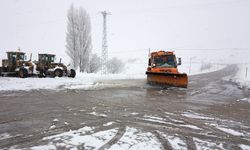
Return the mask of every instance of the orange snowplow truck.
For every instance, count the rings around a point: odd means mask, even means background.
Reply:
[[[178,63],[177,61],[174,52],[168,51],[156,51],[158,52],[154,52],[150,53],[148,64],[148,67],[146,72],[147,76],[147,82],[150,84],[155,84],[167,86],[171,86],[178,87],[187,88],[188,80],[187,74],[185,73],[180,73],[177,68],[178,65],[181,65],[181,58],[178,58]]]

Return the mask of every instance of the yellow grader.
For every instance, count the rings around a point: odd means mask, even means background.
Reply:
[[[2,67],[0,67],[0,75],[3,76],[16,76],[22,78],[24,78],[32,76],[44,77],[48,76],[53,77],[59,77],[66,76],[74,78],[76,74],[74,69],[69,69],[62,63],[61,62],[57,63],[54,62],[55,58],[55,55],[51,54],[39,54],[38,57],[38,61],[31,62],[31,58],[30,56],[30,60],[26,60],[26,56],[24,52],[18,51],[9,51],[11,52],[7,52],[7,59],[3,59],[2,62]]]

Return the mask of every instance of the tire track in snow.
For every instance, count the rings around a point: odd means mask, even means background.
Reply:
[[[126,131],[126,126],[123,126],[119,128],[117,134],[107,143],[100,148],[99,149],[99,150],[103,150],[108,149],[113,145],[119,141],[122,137]]]
[[[173,148],[168,140],[161,135],[161,134],[156,131],[153,133],[155,134],[157,138],[160,142],[165,150],[173,150]]]

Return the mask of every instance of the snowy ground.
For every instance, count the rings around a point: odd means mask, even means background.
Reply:
[[[134,127],[127,126],[123,128],[119,127],[114,127],[113,124],[118,124],[115,122],[109,122],[102,125],[107,128],[102,131],[95,127],[85,126],[81,128],[76,130],[72,130],[58,134],[42,138],[39,142],[41,144],[36,144],[35,146],[29,147],[26,149],[37,150],[48,149],[52,150],[61,149],[91,149],[128,150],[146,149],[147,150],[160,150],[165,148],[160,140],[164,140],[168,142],[168,147],[178,150],[187,150],[189,142],[181,135],[177,133],[166,133],[156,130],[153,132],[144,131],[143,129],[139,129]],[[178,121],[173,113],[166,112],[164,118],[154,115],[146,115],[139,119],[144,120],[151,124],[161,124],[167,128],[171,128],[171,126],[175,128],[182,128],[193,131],[199,132],[205,136],[212,136],[212,131],[217,130],[224,134],[229,138],[236,137],[242,138],[248,140],[250,135],[247,131],[248,127],[243,125],[240,123],[229,120],[224,120],[220,118],[213,117],[191,111],[187,111],[180,115]],[[199,150],[210,149],[215,149],[222,150],[227,149],[224,142],[220,141],[213,141],[202,138],[194,137],[191,140],[195,149]],[[194,120],[196,122],[202,122],[205,124],[200,128],[195,125],[186,124],[188,119]],[[245,144],[238,144],[238,147],[244,150],[249,150],[250,146]],[[14,146],[9,149],[17,150],[20,149],[16,146]],[[237,129],[232,129],[232,125]],[[6,134],[8,136],[4,138],[8,138],[11,136]],[[209,127],[210,132],[206,131]],[[219,125],[215,122],[220,122]],[[208,135],[209,132],[211,135]],[[171,118],[174,117],[175,119]]]
[[[248,150],[250,147],[249,114],[249,104],[241,101],[249,101],[249,92],[244,94],[241,90],[231,83],[222,81],[223,78],[234,73],[237,68],[236,66],[231,66],[217,72],[190,77],[190,88],[184,89],[174,88],[164,89],[135,87],[127,88],[114,88],[102,90],[70,90],[46,91],[30,91],[32,92],[20,91],[1,95],[0,116],[0,148],[13,149],[111,149],[181,149],[179,150],[194,149],[200,150],[207,149],[237,149]],[[23,95],[20,98],[13,94]]]
[[[98,74],[77,73],[77,75],[74,79],[65,77],[61,78],[28,78],[24,79],[9,77],[0,77],[0,91],[8,91],[27,90],[50,89],[87,89],[85,90],[97,89],[114,86],[114,84],[108,84],[102,81],[108,80],[131,79],[146,79],[145,70],[146,70],[146,66],[141,66],[142,62],[138,62],[136,66],[133,61],[132,63],[127,64],[123,73],[119,74],[105,75]],[[201,64],[197,63],[193,63],[190,71],[190,75],[204,73],[213,71],[218,70],[224,67],[225,66],[217,65],[212,65],[211,68],[208,68],[204,70],[201,70]],[[181,66],[179,70],[181,71],[179,72],[185,72],[189,74],[189,66]]]

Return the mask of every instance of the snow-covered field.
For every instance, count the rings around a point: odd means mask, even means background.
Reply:
[[[25,78],[25,79],[10,77],[0,77],[0,91],[10,91],[25,90],[51,89],[85,89],[87,90],[100,88],[111,87],[115,85],[113,84],[108,84],[102,81],[109,80],[132,79],[146,79],[145,70],[146,70],[146,66],[140,64],[143,64],[139,62],[138,66],[133,63],[128,63],[125,68],[124,72],[117,74],[102,75],[99,73],[93,74],[81,73],[77,73],[77,76],[74,78],[69,78],[65,77],[61,78]],[[203,73],[209,72],[221,69],[225,66],[213,65],[209,68],[202,70],[201,69],[201,64],[195,63],[197,64],[194,63],[190,72],[190,75],[198,74]],[[179,72],[185,72],[189,74],[189,66],[181,66],[179,70],[181,71]]]

